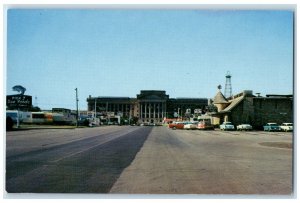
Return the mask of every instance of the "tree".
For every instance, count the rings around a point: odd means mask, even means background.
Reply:
[[[40,112],[41,110],[39,107],[35,106],[31,106],[28,110],[28,111],[35,112]]]

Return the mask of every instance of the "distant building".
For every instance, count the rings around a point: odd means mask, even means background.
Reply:
[[[106,116],[106,117],[118,115],[119,116],[130,119],[135,118],[138,123],[162,123],[164,119],[169,118],[173,118],[188,119],[194,112],[196,110],[203,112],[207,109],[208,99],[204,98],[169,98],[165,91],[159,90],[141,90],[140,94],[137,94],[137,98],[121,97],[91,97],[87,98],[88,106],[88,111],[96,111],[98,116]]]
[[[266,97],[254,96],[252,90],[246,90],[241,93],[234,96],[229,99],[225,98],[220,89],[214,98],[213,104],[218,108],[218,112],[212,114],[214,124],[218,125],[225,121],[231,121],[235,125],[246,123],[251,124],[255,128],[260,128],[264,125],[269,122],[275,122],[279,124],[286,122],[293,122],[293,95],[266,95]]]

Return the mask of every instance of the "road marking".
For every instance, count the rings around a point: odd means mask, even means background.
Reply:
[[[55,160],[51,161],[48,162],[51,163],[56,163],[66,158],[68,158],[84,152],[96,147],[100,146],[109,142],[120,137],[128,134],[137,130],[139,129],[137,128],[138,129],[129,130],[123,133],[117,135],[116,137],[112,137],[112,138],[98,144],[92,146],[88,148],[84,149],[80,151],[75,152],[67,155]]]

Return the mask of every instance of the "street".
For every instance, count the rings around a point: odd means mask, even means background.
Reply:
[[[293,177],[292,140],[292,133],[253,131],[246,132],[228,131],[171,130],[166,127],[110,126],[91,128],[32,130],[7,132],[6,141],[6,191],[10,193],[103,193],[124,194],[274,194],[291,194],[293,189],[292,181]]]

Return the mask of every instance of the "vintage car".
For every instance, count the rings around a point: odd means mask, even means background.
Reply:
[[[176,129],[183,129],[184,127],[184,122],[172,122],[174,123],[170,123],[168,127],[175,130]]]
[[[211,124],[206,122],[200,121],[197,126],[197,129],[202,130],[214,130],[214,126]]]
[[[195,130],[193,129],[197,129],[197,123],[193,122],[186,122],[184,125],[184,129],[191,130],[189,129]]]
[[[267,123],[264,127],[263,125],[264,131],[280,131],[281,130],[280,126],[276,123]]]
[[[280,128],[281,130],[286,132],[291,131],[293,131],[293,123],[282,123],[280,126]]]
[[[246,130],[247,131],[248,130],[252,130],[252,126],[249,124],[241,124],[237,126],[237,130]]]
[[[234,125],[230,122],[222,122],[224,123],[220,125],[220,130],[234,130],[235,129]]]

